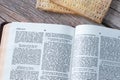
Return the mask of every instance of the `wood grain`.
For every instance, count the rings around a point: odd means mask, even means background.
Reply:
[[[35,8],[36,1],[34,0],[0,0],[0,22],[5,21],[11,21],[9,22],[15,21],[30,22],[47,23],[66,24],[65,25],[75,26],[79,24],[98,24],[96,23],[95,23],[87,19],[80,16],[63,14],[59,14],[55,13],[42,11]],[[113,3],[112,1],[111,7],[109,11],[103,21],[103,25],[104,25],[114,28],[120,29],[120,0],[113,0]]]
[[[111,5],[110,9],[107,14],[103,21],[103,24],[110,27],[118,29],[120,29],[120,0],[113,0]]]

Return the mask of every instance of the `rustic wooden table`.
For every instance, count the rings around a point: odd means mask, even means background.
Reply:
[[[11,22],[14,21],[31,22],[48,23],[52,23],[63,24],[68,25],[75,26],[79,24],[98,24],[79,16],[65,14],[61,14],[49,12],[42,11],[35,8],[36,0],[0,0],[0,23],[4,22],[5,21]],[[120,29],[120,0],[113,0],[113,1],[109,10],[106,16],[103,21],[102,25],[104,25],[108,27],[119,29]]]

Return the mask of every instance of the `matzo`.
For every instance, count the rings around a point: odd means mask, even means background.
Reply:
[[[80,15],[88,18],[96,22],[101,23],[105,15],[108,10],[109,7],[112,0],[50,0],[57,4],[67,8],[71,10],[72,10]]]
[[[74,14],[74,12],[69,10],[69,9],[63,7],[56,4],[55,4],[49,0],[37,0],[36,7],[36,8],[41,9],[47,11],[57,12],[62,13],[69,13]]]

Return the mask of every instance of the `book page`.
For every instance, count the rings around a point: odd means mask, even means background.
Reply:
[[[1,54],[4,54],[4,64],[2,80],[67,80],[69,79],[70,69],[71,51],[72,45],[73,44],[74,28],[70,27],[70,26],[51,24],[46,24],[28,23],[21,23],[16,22],[5,25],[8,27],[10,27],[8,33],[8,40],[7,40],[5,52]]]
[[[90,25],[81,25],[76,27],[75,37],[74,52],[73,54],[72,65],[71,80],[120,80],[120,31],[118,30],[111,29],[100,26]]]

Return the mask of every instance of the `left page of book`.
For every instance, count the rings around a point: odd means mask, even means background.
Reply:
[[[74,33],[74,28],[73,28],[69,26],[53,24],[44,24],[30,23],[26,23],[12,22],[14,23],[7,24],[3,32],[4,33],[2,39],[2,44],[1,61],[1,69],[0,79],[3,80],[68,80],[69,78],[70,70],[71,50],[73,41]]]

